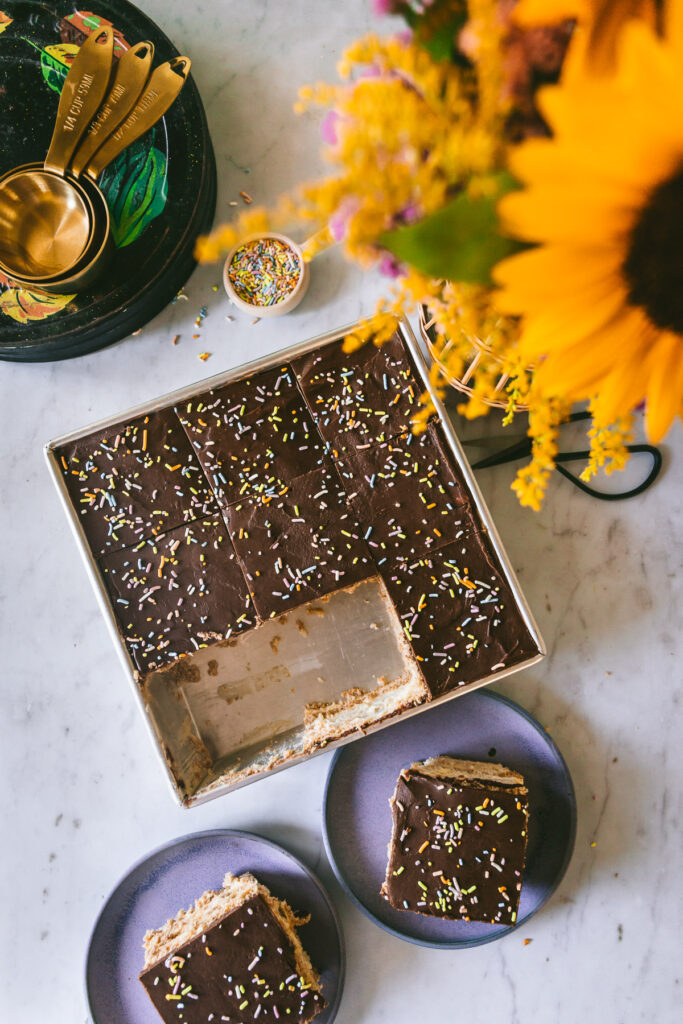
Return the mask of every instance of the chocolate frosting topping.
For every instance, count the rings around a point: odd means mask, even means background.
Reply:
[[[57,452],[71,499],[93,552],[98,555],[130,545],[216,511],[216,501],[186,436],[172,409],[165,409],[64,444]]]
[[[465,785],[427,776],[412,768],[401,772],[392,802],[393,832],[383,893],[395,908],[434,916],[471,921],[514,924],[517,916],[526,848],[528,811],[525,789],[482,782]]]
[[[140,978],[154,1005],[166,1024],[204,1024],[208,1022],[236,1024],[295,1021],[306,1024],[325,1006],[323,998],[308,986],[298,972],[292,944],[261,895],[251,898],[225,916],[202,935],[187,943],[166,960],[143,971]]]
[[[101,560],[101,568],[125,642],[139,671],[149,671],[216,640],[223,639],[250,627],[255,623],[255,615],[248,590],[223,520],[219,515],[182,526],[130,548],[111,553]]]
[[[365,579],[375,571],[362,535],[333,466],[327,465],[293,481],[286,494],[266,504],[250,498],[227,509],[225,513],[232,539],[251,591],[255,607],[263,619],[284,612],[297,605]]]

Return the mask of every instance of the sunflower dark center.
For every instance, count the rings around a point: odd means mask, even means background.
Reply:
[[[634,305],[643,307],[653,323],[660,328],[683,334],[683,167],[675,176],[664,182],[652,193],[633,230],[623,270],[629,289],[629,300]]]

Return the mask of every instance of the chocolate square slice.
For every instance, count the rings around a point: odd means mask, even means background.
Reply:
[[[289,366],[285,365],[275,370],[263,372],[190,399],[176,410],[205,472],[214,487],[218,500],[224,507],[247,496],[269,499],[285,492],[291,480],[323,464],[323,443]]]
[[[165,1024],[206,1024],[291,1021],[307,1024],[326,1006],[319,977],[302,945],[296,929],[307,923],[309,916],[297,916],[288,904],[273,895],[249,873],[236,877],[227,873],[221,890],[204,892],[189,910],[182,910],[158,930],[148,931],[144,937],[145,963],[139,978]]]
[[[334,467],[329,465],[294,480],[285,494],[265,504],[252,497],[230,506],[225,513],[233,543],[243,567],[257,612],[264,619],[287,611],[295,606],[358,582],[374,574],[375,569]]]
[[[100,566],[125,643],[138,670],[144,672],[158,668],[213,641],[224,639],[251,627],[256,619],[248,589],[222,517],[218,515],[187,524],[132,547],[108,554],[100,560]]]
[[[468,761],[442,756],[415,763],[401,772],[391,802],[393,822],[386,876],[381,892],[394,908],[450,919],[513,925],[517,918],[527,842],[528,804],[524,776],[500,764]]]
[[[454,466],[436,429],[433,425],[420,435],[405,433],[375,446],[362,446],[347,452],[335,462],[351,504],[366,532],[367,543],[377,564],[420,556],[453,540],[472,524],[470,499],[456,476]]]
[[[210,486],[172,409],[166,409],[97,431],[83,438],[62,445],[57,451],[70,497],[93,552],[98,555],[127,546],[213,512],[217,507]]]
[[[334,342],[291,362],[322,437],[331,445],[334,456],[361,445],[376,444],[410,429],[410,423],[418,408],[418,399],[423,390],[416,381],[403,344],[397,333],[380,349],[369,343],[349,355],[343,352],[343,341]]]
[[[537,648],[497,562],[487,536],[471,528],[458,540],[420,558],[379,567],[431,693],[436,696],[529,658],[537,653]]]

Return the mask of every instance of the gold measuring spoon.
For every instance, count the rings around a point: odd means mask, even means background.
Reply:
[[[141,96],[149,77],[155,48],[151,42],[143,41],[128,49],[117,62],[111,87],[95,118],[91,123],[71,163],[71,172],[73,176],[80,177],[99,147],[121,124],[134,108]]]
[[[106,28],[90,35],[76,54],[62,89],[52,139],[44,163],[16,169],[3,177],[4,187],[0,196],[0,263],[5,271],[31,276],[47,276],[55,273],[67,262],[73,263],[84,250],[90,233],[88,221],[90,209],[82,194],[73,191],[64,177],[78,143],[96,113],[107,91],[113,58],[113,29]]]
[[[68,178],[68,185],[83,195],[84,200],[93,207],[92,232],[85,250],[72,266],[65,266],[58,275],[42,278],[29,278],[7,271],[8,275],[21,284],[57,293],[68,293],[82,289],[94,280],[104,267],[108,253],[111,249],[110,232],[110,216],[105,197],[95,182],[106,166],[157,122],[175,101],[189,75],[191,63],[188,57],[177,57],[157,68],[152,74],[136,106],[120,127],[102,145],[89,164],[82,179]],[[5,185],[4,179],[0,176],[0,203]]]

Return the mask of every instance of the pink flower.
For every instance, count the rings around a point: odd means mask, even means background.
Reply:
[[[330,110],[326,115],[321,124],[321,136],[324,142],[333,146],[338,142],[337,130],[337,123],[340,119],[339,113],[334,110]]]
[[[401,264],[390,254],[386,253],[379,259],[378,268],[382,274],[388,277],[395,278],[401,274]]]
[[[330,219],[328,227],[335,241],[339,241],[343,239],[349,221],[358,208],[359,204],[358,200],[353,197],[348,197],[342,201],[339,208],[335,212]]]
[[[385,16],[392,13],[394,5],[393,0],[372,0],[371,5],[374,13],[378,16]]]

